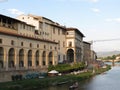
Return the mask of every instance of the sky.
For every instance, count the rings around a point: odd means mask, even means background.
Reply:
[[[77,28],[85,35],[84,40],[85,41],[93,41],[92,48],[94,50],[97,52],[102,51],[113,51],[117,50],[120,51],[120,0],[0,0],[0,12],[1,14],[15,18],[19,15],[23,14],[27,15],[28,14],[32,14],[40,16],[43,16],[52,20],[59,23],[59,24],[64,25],[67,27],[72,27]]]

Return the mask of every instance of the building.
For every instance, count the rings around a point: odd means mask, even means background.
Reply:
[[[34,26],[21,21],[13,18],[2,15],[0,15],[0,70],[7,70],[5,71],[14,70],[22,70],[35,69],[43,67],[50,65],[50,64],[55,65],[58,63],[57,57],[58,52],[57,50],[58,46],[58,42],[57,42],[50,40],[45,39],[37,38],[35,32],[35,28]]]
[[[18,19],[15,19],[7,16],[1,15],[0,16],[0,60],[0,64],[1,70],[20,70],[37,69],[51,65],[55,65],[59,63],[60,62],[70,62],[70,63],[74,62],[78,62],[83,61],[83,39],[84,35],[76,28],[67,28],[51,20],[44,17],[37,16],[33,15],[24,15],[18,16]]]
[[[87,65],[90,64],[91,60],[91,43],[83,41],[85,42],[83,42],[84,46],[83,44],[84,52],[83,60]]]
[[[67,61],[70,62],[82,62],[83,60],[83,39],[84,35],[76,28],[67,28],[66,37],[66,41],[67,45],[66,49],[67,55]]]
[[[31,15],[33,14],[29,14],[27,15],[21,15],[17,17],[17,19],[23,21],[27,23],[27,24],[34,25],[37,33],[38,34],[37,37],[43,39],[51,40],[57,42],[58,42],[58,49],[57,47],[58,53],[58,62],[71,62],[82,61],[83,59],[83,39],[84,35],[76,28],[67,28],[55,22],[54,22],[51,20],[47,18],[41,16]]]
[[[39,72],[46,70],[49,65],[58,65],[56,64],[65,62],[68,63],[72,63],[83,62],[84,54],[84,50],[83,37],[84,37],[83,33],[81,33],[79,29],[75,28],[67,28],[47,18],[39,16],[28,14],[30,15],[21,15],[17,17],[17,19],[7,16],[0,14],[0,81],[7,81],[11,79],[12,78],[10,78],[12,74],[19,73],[19,71],[24,73],[28,71],[41,71]]]
[[[91,62],[93,62],[97,60],[97,55],[95,51],[91,50]]]
[[[51,20],[47,18],[41,16],[31,15],[33,14],[30,14],[26,15],[21,15],[17,17],[17,19],[25,22],[28,24],[35,26],[35,37],[46,40],[50,40],[58,43],[58,47],[56,48],[58,55],[58,62],[64,62],[62,61],[66,60],[66,27],[62,26],[59,24],[55,22],[54,22]]]

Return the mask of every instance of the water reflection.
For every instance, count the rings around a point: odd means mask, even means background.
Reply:
[[[94,77],[89,83],[86,88],[86,90],[119,90],[119,85],[120,81],[119,77],[120,79],[120,67],[114,67],[109,71],[105,73],[107,74],[102,74]]]
[[[112,69],[106,72],[99,75],[95,76],[94,77],[90,79],[85,81],[79,82],[79,87],[73,90],[119,90],[120,85],[119,87],[120,81],[120,67],[116,66],[114,67],[112,67]],[[61,85],[53,87],[51,87],[43,89],[41,90],[69,90],[69,86],[72,84],[64,84],[66,85]]]

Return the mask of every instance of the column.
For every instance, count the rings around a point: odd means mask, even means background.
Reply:
[[[7,72],[8,70],[8,52],[4,47],[4,67]]]
[[[48,52],[46,52],[46,66],[48,66]]]
[[[25,69],[28,69],[28,55],[26,50],[24,50],[24,65]]]
[[[55,57],[54,52],[52,52],[53,56],[52,54],[52,65],[55,65]]]
[[[76,63],[76,50],[74,50],[74,63]]]
[[[39,53],[39,66],[42,67],[43,66],[42,59],[42,53]]]
[[[56,65],[58,62],[57,56],[57,52],[54,51],[53,53],[53,57],[52,60],[53,58],[52,62],[53,60],[53,65]]]
[[[35,53],[36,52],[32,51],[32,66],[34,70],[36,67],[35,60],[36,62],[35,57]]]
[[[15,69],[18,70],[19,70],[19,58],[18,51],[19,50],[15,49],[15,57],[14,55],[15,59]]]

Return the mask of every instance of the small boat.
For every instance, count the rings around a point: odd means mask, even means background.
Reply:
[[[69,89],[74,89],[78,88],[78,82],[75,82],[74,84],[69,87]]]
[[[68,81],[64,81],[66,82],[61,82],[56,85],[60,85],[68,83]]]

